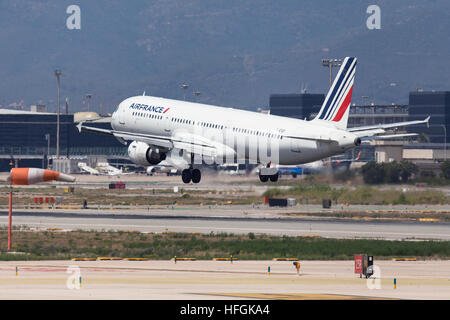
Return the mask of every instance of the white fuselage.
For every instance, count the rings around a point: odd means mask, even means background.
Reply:
[[[112,126],[114,130],[140,134],[154,135],[168,137],[198,136],[227,146],[236,153],[235,159],[266,163],[270,162],[287,165],[307,163],[345,152],[355,146],[355,135],[345,130],[337,129],[330,125],[326,125],[313,121],[308,121],[230,108],[207,105],[148,96],[135,96],[121,102],[112,117]],[[261,157],[261,150],[268,146],[270,151],[264,151],[267,157]]]

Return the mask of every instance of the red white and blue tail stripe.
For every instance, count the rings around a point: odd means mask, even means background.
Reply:
[[[346,57],[343,62],[339,71],[332,85],[318,114],[313,121],[317,121],[318,120],[331,122],[335,126],[342,129],[346,129],[348,120],[349,108],[351,100],[355,74],[357,59],[354,57]]]

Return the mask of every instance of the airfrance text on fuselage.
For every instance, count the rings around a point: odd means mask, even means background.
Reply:
[[[159,113],[165,113],[169,108],[160,107],[156,106],[151,106],[142,104],[132,103],[129,108],[131,109],[143,111],[149,111]]]

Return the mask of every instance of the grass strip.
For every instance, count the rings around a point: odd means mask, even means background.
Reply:
[[[167,260],[175,257],[191,257],[201,260],[209,260],[215,257],[227,257],[232,256],[240,260],[269,260],[273,258],[298,258],[302,260],[352,260],[355,254],[366,253],[380,259],[405,258],[430,259],[450,259],[450,241],[401,241],[350,239],[341,239],[256,235],[252,233],[241,235],[222,233],[200,234],[178,233],[150,233],[111,231],[73,231],[69,232],[53,231],[28,231],[24,230],[13,232],[13,251],[23,252],[25,254],[0,254],[0,260],[42,260],[84,258],[90,258],[104,256],[110,257],[143,258]],[[5,252],[7,243],[7,231],[0,231],[0,252]]]

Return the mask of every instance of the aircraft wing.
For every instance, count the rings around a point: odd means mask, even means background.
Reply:
[[[190,153],[213,157],[218,157],[234,155],[235,151],[231,148],[220,143],[212,141],[201,136],[184,132],[176,133],[171,137],[138,133],[133,133],[122,131],[96,128],[85,126],[80,122],[77,126],[79,132],[83,131],[115,136],[120,141],[137,141],[146,143],[150,145],[165,148],[169,150],[176,149],[184,150]]]
[[[353,133],[362,138],[365,137],[369,137],[374,136],[378,134],[385,133],[386,131],[385,129],[400,127],[419,124],[427,124],[427,127],[429,122],[430,117],[429,115],[426,119],[422,120],[409,121],[393,123],[368,126],[348,128],[348,131]]]

